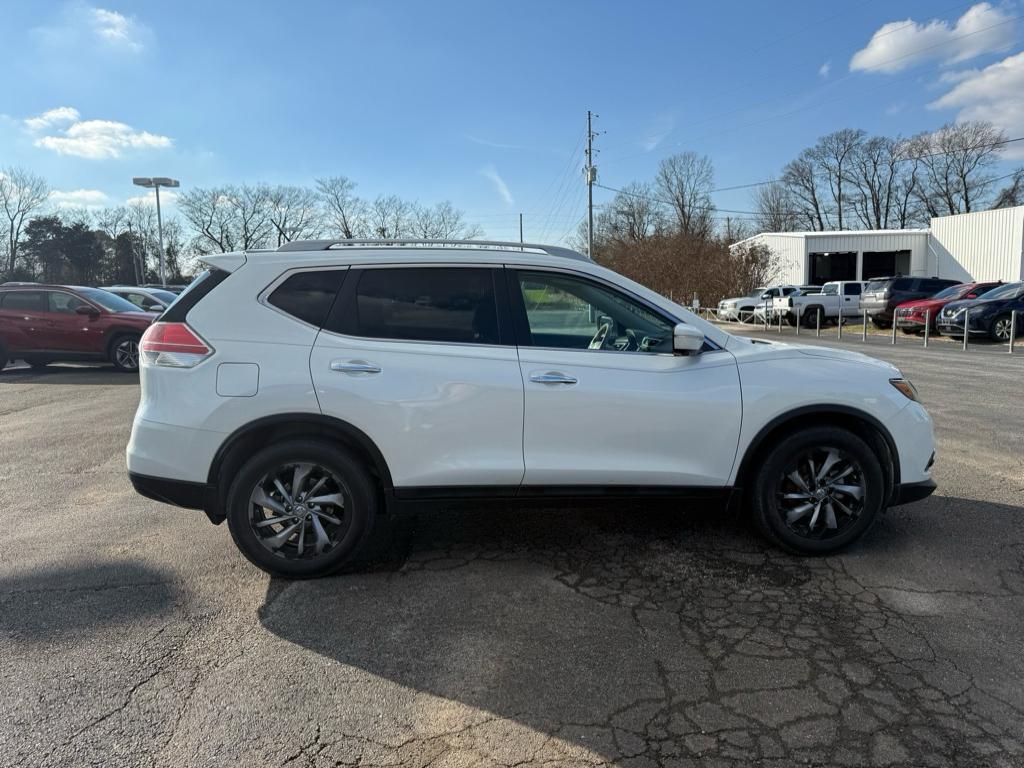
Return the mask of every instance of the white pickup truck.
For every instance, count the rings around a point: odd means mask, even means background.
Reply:
[[[855,281],[838,281],[825,283],[820,293],[776,298],[773,301],[773,315],[777,318],[780,314],[794,327],[799,319],[806,327],[817,327],[819,315],[821,324],[831,321],[837,321],[841,317],[860,317],[859,300],[864,283]]]

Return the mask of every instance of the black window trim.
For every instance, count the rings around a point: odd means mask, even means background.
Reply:
[[[500,273],[504,271],[503,265],[494,263],[454,262],[390,262],[386,263],[357,263],[349,265],[350,272],[343,284],[320,332],[339,338],[395,344],[409,344],[451,346],[467,349],[480,348],[505,349],[516,346],[512,317],[507,293],[503,288],[503,281]],[[355,304],[357,287],[364,271],[380,269],[416,269],[420,268],[465,269],[488,270],[491,274],[497,316],[499,344],[489,344],[469,342],[439,341],[366,336],[332,330],[331,327],[345,327],[350,319],[348,313]]]
[[[338,300],[338,295],[343,292],[351,265],[344,264],[296,267],[291,268],[282,273],[276,278],[257,295],[257,302],[271,310],[293,321],[319,332],[321,327],[308,322],[270,303],[269,298],[273,292],[291,277],[296,274],[308,272],[331,271],[342,271],[346,272],[339,290],[326,317],[329,318]]]
[[[680,323],[687,324],[685,320],[673,316],[660,307],[617,284],[592,274],[564,268],[545,265],[527,265],[505,264],[506,286],[513,316],[513,327],[516,333],[516,344],[520,347],[552,351],[587,352],[636,356],[638,352],[609,349],[594,350],[586,349],[567,349],[563,347],[545,347],[533,344],[529,328],[527,315],[518,281],[519,272],[550,272],[584,280],[606,289],[623,294],[673,326]],[[723,348],[705,335],[705,352],[721,351]],[[650,352],[643,355],[676,356],[674,352]]]

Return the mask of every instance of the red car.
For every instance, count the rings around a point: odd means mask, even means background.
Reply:
[[[951,286],[928,298],[917,299],[899,304],[896,309],[896,322],[898,327],[908,334],[924,332],[926,316],[932,333],[937,332],[936,321],[942,307],[953,301],[978,298],[990,290],[1002,284],[1001,282],[988,282],[980,283],[972,282]]]
[[[0,285],[0,371],[9,360],[22,359],[34,367],[40,367],[55,361],[110,361],[118,370],[129,372],[138,371],[138,340],[158,313],[143,312],[127,300],[106,291],[94,288],[23,283]]]

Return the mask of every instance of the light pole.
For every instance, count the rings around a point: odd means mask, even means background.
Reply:
[[[161,186],[169,188],[178,188],[180,184],[178,180],[165,177],[133,177],[133,185],[149,188],[154,188],[156,196],[156,204],[158,220],[159,258],[160,282],[165,288],[167,284],[165,270],[165,256],[162,232],[162,222],[159,190]]]

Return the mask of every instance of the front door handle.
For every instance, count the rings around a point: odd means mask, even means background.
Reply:
[[[542,373],[538,372],[530,374],[530,382],[545,384],[557,384],[572,385],[576,384],[578,380],[574,377],[568,375],[557,371],[550,371]]]
[[[375,364],[362,360],[335,360],[330,363],[330,368],[332,371],[350,374],[377,374],[381,372],[381,367]]]

